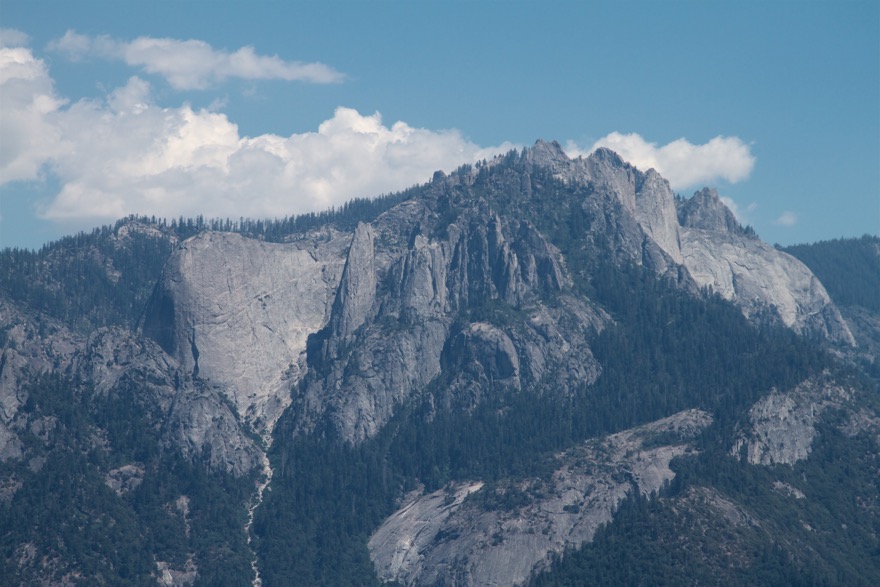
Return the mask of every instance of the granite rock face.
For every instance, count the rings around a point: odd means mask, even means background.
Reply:
[[[715,233],[746,234],[734,215],[724,204],[715,190],[708,188],[695,192],[691,198],[679,203],[677,212],[680,225],[684,227],[709,231]]]
[[[338,290],[334,301],[332,327],[334,334],[345,339],[350,339],[354,333],[369,317],[376,296],[377,278],[375,264],[373,229],[367,224],[359,223],[352,238]]]
[[[547,566],[553,556],[591,541],[598,526],[609,521],[621,500],[634,490],[648,496],[675,477],[668,464],[672,458],[693,450],[689,442],[712,422],[711,416],[698,410],[690,410],[637,428],[592,441],[558,456],[556,469],[549,480],[533,479],[491,486],[478,481],[453,483],[442,489],[426,495],[410,494],[400,509],[389,517],[369,540],[370,553],[380,578],[387,582],[395,581],[406,586],[429,585],[518,585]]]
[[[306,432],[323,422],[348,442],[359,442],[376,434],[401,404],[417,396],[432,380],[440,382],[433,403],[448,408],[472,409],[485,395],[540,382],[548,372],[567,385],[595,379],[599,370],[588,348],[587,338],[605,323],[606,315],[587,304],[561,295],[571,286],[560,253],[526,222],[510,226],[480,200],[459,211],[452,223],[440,227],[431,201],[412,201],[383,215],[372,226],[360,225],[355,233],[327,327],[311,337],[309,344],[309,373],[296,392],[291,412],[294,433]],[[551,308],[543,301],[548,292],[561,299]],[[579,363],[560,370],[550,368],[570,361],[573,354]]]
[[[176,360],[189,376],[219,387],[233,403],[240,418],[260,434],[267,434],[289,402],[289,389],[302,378],[307,337],[326,323],[342,267],[344,250],[350,237],[328,230],[288,244],[267,243],[228,233],[203,233],[184,242],[169,260],[146,310],[142,330]]]
[[[54,424],[49,418],[36,419],[22,410],[28,400],[25,382],[45,373],[70,376],[79,383],[70,387],[70,402],[80,402],[85,391],[91,403],[117,399],[135,404],[151,426],[159,429],[164,449],[179,453],[189,460],[201,459],[211,468],[242,476],[250,473],[260,462],[260,452],[254,441],[240,428],[237,415],[230,410],[220,391],[188,378],[177,362],[152,341],[119,327],[103,328],[86,337],[71,332],[61,325],[45,317],[28,314],[5,301],[0,301],[6,344],[0,355],[0,460],[19,459],[27,455],[16,431],[25,429],[39,437],[46,439]]]
[[[853,396],[853,391],[838,384],[824,376],[806,381],[792,389],[780,392],[775,390],[754,404],[748,413],[748,421],[741,425],[730,453],[755,465],[793,464],[808,457],[816,434],[816,425],[828,409],[845,408]],[[868,420],[868,428],[876,427],[876,422]],[[857,424],[850,424],[858,428]]]
[[[712,190],[702,190],[680,205],[680,217],[682,221],[681,244],[684,264],[695,281],[702,287],[706,287],[739,305],[746,317],[755,318],[768,314],[798,332],[819,336],[849,346],[855,345],[855,339],[821,283],[802,262],[746,233],[736,222],[733,216]]]
[[[24,448],[15,430],[20,410],[29,399],[24,384],[34,376],[67,369],[78,346],[83,343],[82,337],[70,331],[58,322],[43,316],[36,316],[24,311],[15,304],[0,298],[0,329],[5,337],[0,348],[0,461],[22,458]]]
[[[606,149],[599,149],[586,158],[569,159],[558,144],[539,141],[526,156],[531,163],[550,169],[556,177],[566,182],[588,185],[592,193],[584,204],[591,216],[601,220],[594,226],[625,258],[652,269],[660,275],[674,276],[676,266],[689,277],[677,280],[684,285],[691,280],[699,287],[707,287],[739,306],[747,318],[763,321],[768,315],[800,333],[820,336],[844,345],[853,346],[856,340],[822,285],[807,267],[793,257],[761,241],[742,228],[714,190],[703,189],[687,200],[677,200],[668,183],[654,169],[643,172],[626,163],[616,154]]]
[[[228,472],[240,477],[249,474],[262,465],[262,450],[240,426],[238,417],[224,398],[221,390],[202,381],[192,379],[180,365],[153,341],[119,328],[97,330],[73,360],[74,369],[93,391],[96,397],[93,401],[112,400],[134,403],[146,418],[147,424],[158,430],[164,449],[179,453],[189,461],[197,460],[206,463],[209,469]]]

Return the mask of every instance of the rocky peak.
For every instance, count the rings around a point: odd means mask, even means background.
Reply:
[[[526,160],[533,165],[542,166],[554,169],[561,167],[568,167],[570,160],[558,142],[554,141],[549,142],[539,139],[531,148],[526,151]]]
[[[698,285],[708,288],[738,305],[747,318],[760,320],[770,317],[799,333],[817,335],[837,343],[853,346],[855,341],[851,332],[819,280],[802,262],[753,236],[741,227],[731,212],[720,199],[716,191],[707,188],[698,192],[689,200],[678,203],[678,213],[681,224],[681,248],[685,266]]]
[[[612,150],[602,147],[597,149],[585,158],[570,159],[564,152],[558,142],[539,141],[526,152],[526,160],[533,165],[546,167],[551,170],[554,176],[568,183],[578,183],[591,186],[596,194],[614,199],[621,203],[626,211],[633,214],[649,235],[680,264],[680,255],[678,251],[677,223],[673,193],[667,181],[653,169],[643,172],[628,163]]]
[[[690,199],[678,202],[678,217],[680,224],[684,227],[735,234],[744,234],[744,230],[728,207],[722,202],[716,190],[708,188],[704,188],[694,194]]]
[[[627,163],[616,153],[606,148],[599,148],[588,156],[572,159],[567,156],[559,143],[540,140],[531,148],[526,150],[524,159],[529,166],[548,168],[554,177],[568,184],[592,185],[596,191],[619,199],[629,211],[633,211],[635,207],[634,191],[638,170]]]
[[[494,389],[518,389],[522,384],[557,379],[559,394],[581,381],[594,380],[598,372],[585,341],[603,320],[586,305],[560,300],[555,308],[543,308],[544,298],[557,299],[571,283],[560,253],[532,225],[495,213],[484,201],[476,200],[457,210],[457,216],[441,227],[413,203],[378,218],[374,226],[360,225],[353,239],[328,326],[310,338],[308,356],[309,373],[295,392],[291,432],[299,435],[326,423],[345,442],[358,443],[380,431],[398,406],[422,393],[430,382],[438,378],[437,404],[473,406]],[[406,238],[386,238],[389,225]],[[529,315],[533,321],[518,321]]]
[[[343,338],[349,337],[365,322],[371,309],[375,296],[377,281],[374,250],[374,232],[370,224],[358,223],[353,237],[333,307],[333,328],[335,333]]]
[[[587,187],[590,195],[580,202],[591,221],[589,231],[611,243],[623,262],[635,262],[663,275],[676,276],[685,288],[693,283],[711,289],[740,306],[747,317],[757,319],[762,316],[775,315],[784,324],[799,332],[817,334],[852,346],[854,338],[819,281],[802,263],[764,243],[742,227],[714,190],[705,188],[686,201],[677,200],[668,182],[653,169],[643,172],[627,163],[613,151],[601,147],[585,158],[567,159],[557,143],[539,141],[525,156],[534,165],[544,165],[558,179],[570,185],[580,184]]]
[[[630,165],[625,161],[614,151],[605,147],[599,147],[594,152],[589,155],[588,159],[596,163],[597,164],[606,165],[610,167],[625,167]]]

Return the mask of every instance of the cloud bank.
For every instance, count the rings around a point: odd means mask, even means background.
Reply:
[[[0,49],[0,93],[4,106],[0,114],[4,135],[0,151],[0,185],[13,181],[42,179],[51,174],[61,183],[60,191],[41,213],[46,218],[59,221],[83,219],[110,220],[134,213],[171,217],[203,214],[209,217],[272,217],[323,210],[356,197],[373,197],[429,180],[434,171],[484,159],[514,148],[510,143],[484,149],[462,137],[457,130],[435,131],[413,127],[403,122],[385,125],[379,113],[364,115],[350,108],[340,108],[314,132],[284,136],[266,134],[253,137],[241,136],[237,126],[223,114],[185,105],[171,108],[154,104],[149,83],[136,76],[101,101],[81,100],[70,104],[56,95],[46,64],[21,47]]]
[[[27,48],[13,46],[0,48],[0,128],[2,132],[0,143],[0,185],[12,181],[33,179],[37,178],[44,163],[61,152],[63,141],[56,120],[56,114],[66,101],[56,97],[53,85],[44,62],[35,58]],[[14,35],[4,32],[4,40],[9,41]]]
[[[585,151],[572,142],[565,149],[570,156],[586,155],[601,147],[606,147],[616,152],[625,160],[642,170],[653,168],[669,181],[674,190],[703,185],[722,179],[733,184],[748,178],[755,164],[755,157],[751,154],[749,146],[736,137],[716,137],[701,145],[695,145],[682,138],[661,146],[647,141],[636,133],[625,134],[613,132],[595,142]]]
[[[64,36],[50,44],[49,48],[75,61],[92,58],[123,62],[130,66],[141,68],[144,72],[164,77],[173,88],[180,90],[204,89],[229,78],[238,78],[252,80],[266,80],[270,79],[307,82],[323,84],[343,81],[343,75],[325,64],[284,61],[281,57],[257,55],[253,47],[245,46],[232,53],[215,49],[204,41],[146,37],[140,37],[130,42],[120,41],[104,35],[95,37],[79,34],[69,29]]]
[[[150,83],[136,75],[102,99],[69,100],[58,95],[46,63],[25,47],[27,36],[7,29],[0,36],[7,46],[0,47],[0,129],[0,186],[15,182],[57,182],[59,189],[40,210],[41,217],[60,222],[108,222],[132,213],[169,217],[186,216],[271,218],[327,209],[357,197],[374,197],[427,181],[436,169],[448,170],[515,149],[511,142],[485,148],[464,138],[459,131],[417,128],[400,121],[387,125],[378,112],[368,116],[341,106],[313,132],[283,136],[272,134],[242,136],[237,125],[215,109],[194,109],[188,104],[170,107],[155,103]],[[143,38],[127,44],[104,37],[87,37],[69,32],[54,47],[75,57],[123,55],[125,61],[164,75],[173,84],[207,84],[229,76],[300,76],[279,58],[262,58],[247,48],[232,54],[217,52],[201,41],[172,41]],[[692,145],[683,139],[659,148],[634,134],[612,133],[591,147],[608,146],[639,167],[656,167],[676,188],[721,177],[734,182],[746,177],[755,162],[748,149],[739,139],[718,137],[705,145]],[[569,154],[581,154],[575,146]]]

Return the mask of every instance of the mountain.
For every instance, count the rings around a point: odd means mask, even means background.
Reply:
[[[877,293],[880,289],[880,237],[867,235],[857,239],[840,239],[812,244],[788,247],[784,250],[799,259],[813,271],[828,288],[858,343],[858,348],[864,364],[869,370],[880,367],[875,358],[880,356],[880,322],[876,319],[880,310],[880,297]]]
[[[880,310],[870,302],[872,280],[879,280],[876,238],[781,251],[741,226],[712,189],[681,200],[655,170],[639,171],[607,149],[571,160],[556,143],[539,141],[531,148],[434,176],[430,183],[372,201],[356,201],[337,212],[267,222],[131,219],[31,251],[0,252],[0,520],[4,556],[0,574],[9,584],[310,585],[429,585],[666,583],[873,584],[880,575],[880,485],[877,345]],[[866,294],[843,298],[852,281]],[[825,261],[856,255],[855,264]]]

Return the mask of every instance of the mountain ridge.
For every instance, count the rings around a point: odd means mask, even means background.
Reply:
[[[92,282],[68,279],[61,263],[35,264],[39,256],[6,250],[0,257],[12,270],[0,284],[0,407],[0,514],[6,522],[4,575],[59,583],[81,574],[126,584],[113,568],[129,568],[132,577],[185,584],[222,584],[217,568],[242,583],[258,569],[263,584],[367,584],[392,578],[419,585],[442,577],[453,584],[529,581],[599,540],[629,513],[634,495],[694,512],[700,495],[724,505],[699,515],[771,522],[769,513],[739,515],[755,505],[714,478],[713,459],[750,479],[769,475],[792,495],[828,496],[826,489],[793,479],[771,463],[809,469],[827,450],[844,450],[872,466],[880,423],[868,374],[852,376],[868,329],[859,322],[858,342],[821,282],[799,260],[763,243],[743,227],[710,189],[681,201],[656,171],[641,172],[608,149],[570,160],[557,143],[537,142],[532,148],[435,176],[428,182],[334,224],[290,223],[290,234],[263,225],[262,240],[183,221],[176,228],[132,220],[46,253],[75,260]],[[699,410],[707,426],[685,446],[658,428],[633,455],[612,458],[616,489],[587,538],[554,533],[548,550],[529,515],[556,498],[527,488],[554,472],[552,456],[652,426],[687,410]],[[85,567],[73,533],[53,543],[39,537],[48,527],[27,523],[28,495],[49,475],[69,476],[85,494],[106,492],[117,528],[132,529],[131,544],[143,545],[122,562],[100,548]],[[435,523],[433,539],[420,541],[419,556],[458,561],[387,573],[389,551],[367,547],[406,496],[444,507],[444,490],[470,517]],[[658,480],[643,492],[632,472],[671,450]],[[578,523],[591,489],[562,504],[553,525]],[[523,563],[509,576],[502,564],[476,568],[485,548]],[[821,560],[840,566],[847,556],[833,549]],[[826,514],[803,510],[799,515],[821,525]],[[34,543],[50,553],[43,563],[32,556]],[[794,551],[791,572],[807,572]],[[293,562],[280,554],[293,548],[302,556]],[[869,499],[864,524],[877,518]],[[332,551],[346,563],[327,566]],[[841,513],[861,532],[863,522]],[[790,417],[772,420],[783,405]],[[807,534],[795,539],[814,548]]]

